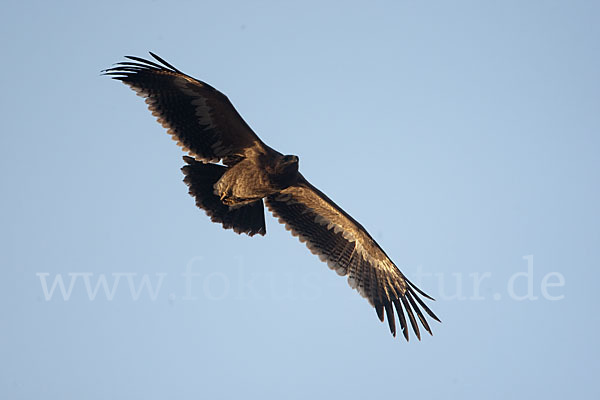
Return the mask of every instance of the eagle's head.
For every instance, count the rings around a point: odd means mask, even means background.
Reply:
[[[285,155],[278,159],[275,168],[275,173],[272,181],[276,184],[279,189],[285,188],[295,183],[298,178],[298,174],[299,158],[294,155]]]
[[[298,156],[294,155],[285,155],[280,159],[279,163],[278,168],[281,172],[287,171],[286,172],[290,171],[297,172],[299,164],[299,160]]]

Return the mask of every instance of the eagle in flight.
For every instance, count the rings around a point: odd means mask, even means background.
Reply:
[[[321,191],[309,183],[298,170],[299,160],[296,155],[284,155],[265,144],[242,118],[225,95],[206,83],[186,75],[156,55],[150,52],[156,62],[132,56],[126,57],[129,61],[119,63],[102,72],[126,84],[144,98],[151,112],[189,156],[184,156],[185,165],[182,169],[189,192],[195,199],[197,206],[205,211],[212,221],[238,233],[266,235],[263,203],[285,227],[340,276],[346,276],[350,286],[358,291],[375,308],[378,318],[383,322],[386,316],[392,335],[396,336],[395,308],[404,337],[409,340],[408,320],[416,336],[420,340],[420,330],[417,319],[425,330],[433,334],[422,310],[432,318],[440,321],[419,296],[434,300],[409,281],[360,223],[339,207]]]

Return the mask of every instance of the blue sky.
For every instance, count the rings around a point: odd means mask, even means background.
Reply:
[[[0,283],[0,397],[9,399],[204,398],[372,398],[386,396],[433,398],[594,398],[600,395],[595,376],[600,355],[595,336],[600,320],[593,307],[599,274],[599,204],[600,4],[594,1],[316,2],[22,2],[7,1],[0,19],[2,50],[0,164],[1,265],[5,274]],[[99,74],[126,55],[144,56],[154,51],[177,67],[223,91],[264,141],[280,151],[299,155],[301,172],[366,227],[405,274],[438,300],[431,306],[444,323],[432,325],[434,336],[408,342],[392,337],[367,302],[268,215],[266,238],[251,238],[221,229],[196,208],[181,179],[182,153],[130,89]]]

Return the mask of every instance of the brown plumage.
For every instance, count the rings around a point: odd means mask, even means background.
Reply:
[[[396,335],[394,307],[404,336],[409,339],[407,320],[420,340],[419,321],[423,328],[431,334],[431,330],[422,310],[432,318],[440,321],[418,295],[434,300],[409,281],[362,226],[323,193],[309,183],[298,171],[298,157],[279,153],[262,142],[237,112],[226,96],[212,87],[181,72],[154,54],[150,53],[159,63],[136,57],[126,57],[132,61],[122,62],[103,72],[129,86],[145,99],[152,113],[191,157],[184,157],[186,164],[182,169],[190,194],[195,198],[197,207],[204,209],[213,222],[221,223],[224,228],[251,235],[266,233],[263,202],[287,229],[340,275],[348,276],[348,283],[370,302],[382,322],[387,318],[391,334]]]

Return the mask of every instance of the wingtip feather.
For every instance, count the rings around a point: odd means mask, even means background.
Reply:
[[[396,299],[392,302],[394,303],[399,320],[402,331],[403,334],[407,342],[409,342],[409,332],[404,314],[401,303],[398,299]]]
[[[391,303],[386,303],[385,306],[386,317],[387,317],[390,330],[391,333],[395,338],[396,336],[395,318],[394,315],[392,305]]]
[[[384,320],[384,314],[383,305],[380,303],[376,303],[375,306],[374,305],[378,317],[382,323]]]
[[[405,277],[404,278],[405,280],[411,288],[412,288],[417,292],[430,300],[435,301],[435,299],[420,289],[409,280]]]
[[[414,332],[418,340],[420,341],[421,339],[419,327],[417,323],[411,308],[405,296],[401,296],[400,298],[403,304],[405,310],[409,317],[410,322]]]
[[[172,65],[164,60],[164,59],[152,52],[149,52],[150,55],[155,59],[161,63],[165,66],[176,72],[181,73],[181,71],[180,71]]]

